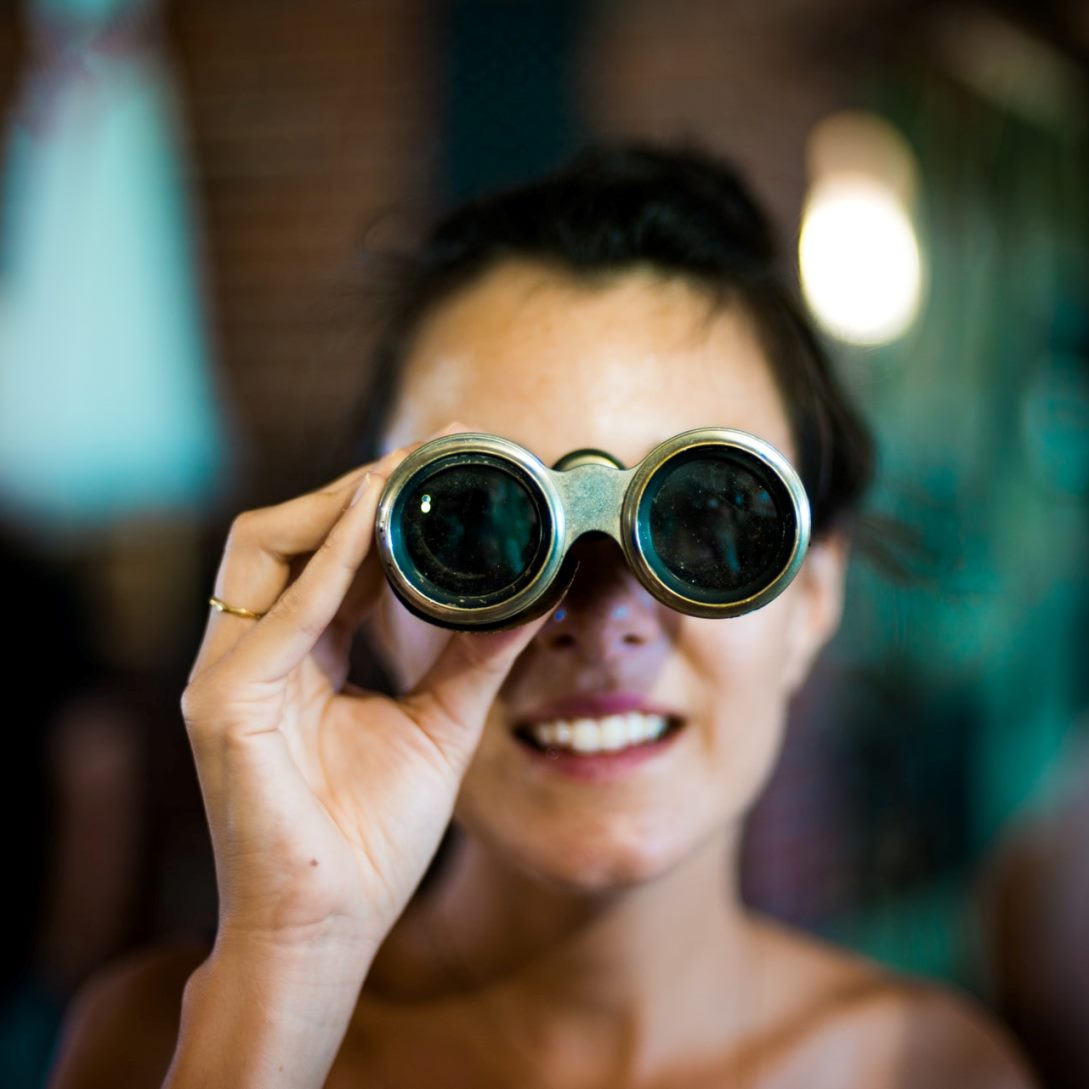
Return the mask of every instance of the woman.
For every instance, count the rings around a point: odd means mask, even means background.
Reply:
[[[938,990],[910,984],[746,912],[737,895],[736,858],[741,821],[767,778],[781,740],[787,705],[840,619],[849,514],[870,476],[870,441],[835,381],[808,326],[772,273],[773,248],[766,219],[730,169],[696,153],[637,147],[590,152],[554,178],[464,208],[435,229],[390,324],[369,426],[380,455],[321,491],[237,519],[214,588],[218,602],[182,701],[216,849],[221,919],[213,949],[145,957],[104,976],[75,1008],[53,1084],[192,1087],[511,1086],[541,1087],[850,1086],[1024,1086],[1028,1080],[993,1026]],[[382,578],[372,541],[378,501],[388,475],[423,438],[467,429],[498,434],[524,445],[549,466],[575,448],[600,448],[631,467],[665,438],[708,424],[740,429],[774,445],[799,469],[813,508],[813,542],[797,578],[769,605],[730,620],[700,618],[666,608],[636,580],[615,543],[587,536],[573,546],[580,567],[561,607],[517,628],[487,633],[449,632],[409,613]],[[648,757],[607,775],[578,774],[578,756],[552,762],[526,742],[525,730],[576,717],[598,721],[620,710],[674,726]],[[347,684],[349,643],[359,628],[392,680],[392,697]],[[457,833],[425,888],[413,898],[452,816]]]

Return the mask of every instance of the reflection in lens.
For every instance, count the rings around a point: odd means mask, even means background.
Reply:
[[[644,497],[648,516],[649,542],[657,559],[685,591],[702,600],[739,600],[772,581],[784,565],[783,551],[788,532],[793,533],[793,511],[784,515],[769,486],[774,487],[774,477],[762,464],[727,451],[700,451],[675,458],[652,480]]]
[[[452,597],[490,595],[509,588],[528,570],[542,542],[541,522],[535,502],[523,484],[508,471],[485,464],[465,464],[439,470],[410,490],[401,505],[400,520],[404,547],[419,576],[431,584],[432,589]]]

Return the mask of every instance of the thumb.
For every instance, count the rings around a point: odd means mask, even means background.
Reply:
[[[478,742],[488,711],[517,657],[552,615],[551,611],[517,628],[488,632],[459,631],[453,634],[435,663],[421,680],[400,702],[445,755],[456,761],[467,763]]]

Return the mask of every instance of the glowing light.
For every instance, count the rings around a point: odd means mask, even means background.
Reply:
[[[813,180],[806,202],[799,242],[799,263],[804,294],[817,319],[834,335],[848,342],[874,344],[892,340],[907,330],[920,308],[924,275],[923,262],[908,208],[917,175],[910,151],[901,137],[882,120],[862,114],[847,114],[828,119],[815,130],[808,149]]]
[[[421,513],[426,514],[431,511],[431,497],[429,494],[425,494],[421,500],[420,507]]]

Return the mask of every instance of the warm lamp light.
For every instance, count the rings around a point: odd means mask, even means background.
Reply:
[[[909,148],[897,132],[876,116],[852,113],[829,118],[813,131],[808,151],[812,182],[806,201],[799,240],[799,263],[803,292],[816,318],[830,333],[847,342],[872,345],[889,341],[904,333],[918,314],[923,291],[923,264],[909,208],[917,171]]]

